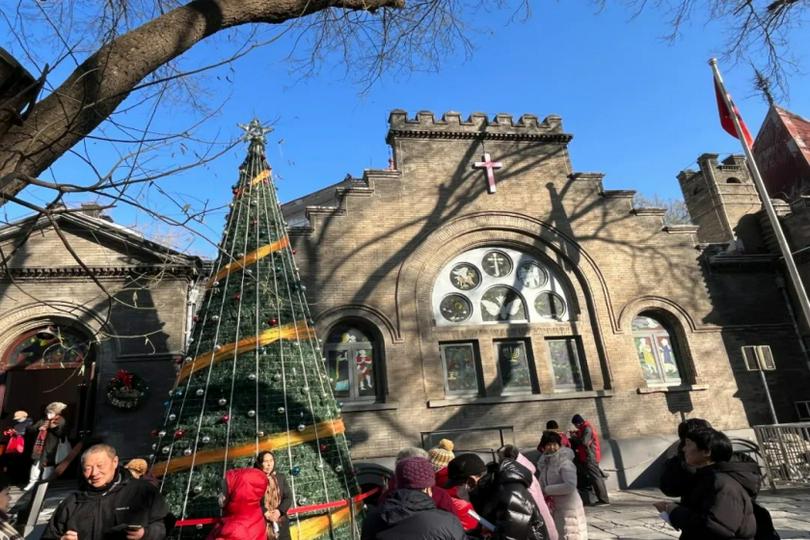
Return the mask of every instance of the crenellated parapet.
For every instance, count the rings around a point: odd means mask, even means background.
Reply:
[[[389,118],[390,127],[386,140],[390,145],[395,138],[464,139],[519,141],[541,141],[560,144],[567,144],[573,136],[563,131],[561,118],[556,115],[549,115],[541,121],[536,115],[524,114],[515,121],[512,115],[500,113],[490,119],[485,113],[473,113],[464,121],[461,114],[455,111],[445,112],[439,120],[430,111],[421,111],[409,119],[406,111],[398,109],[391,112]]]

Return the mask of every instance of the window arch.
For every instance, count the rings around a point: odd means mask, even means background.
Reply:
[[[632,324],[633,339],[637,356],[645,379],[648,384],[669,385],[680,385],[683,380],[682,360],[680,354],[676,337],[670,330],[659,313],[642,312],[633,319]]]
[[[449,261],[438,274],[432,292],[433,314],[437,325],[513,323],[551,323],[572,320],[574,310],[570,308],[570,296],[557,269],[536,257],[515,249],[491,246],[468,250]]]
[[[339,323],[330,330],[324,346],[324,358],[326,370],[331,382],[335,397],[347,400],[364,401],[375,401],[381,394],[383,367],[381,357],[382,344],[379,334],[371,324],[364,321],[352,320]]]
[[[91,352],[92,342],[82,333],[71,328],[53,324],[49,324],[24,333],[17,338],[5,353],[0,371],[13,369],[32,370],[54,368],[73,368],[82,366],[87,360]]]

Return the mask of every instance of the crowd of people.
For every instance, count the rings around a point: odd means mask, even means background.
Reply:
[[[585,506],[610,504],[601,467],[600,437],[592,425],[579,414],[572,418],[573,429],[565,434],[554,420],[548,422],[537,447],[540,456],[534,460],[511,444],[500,448],[489,464],[473,452],[454,454],[454,443],[446,438],[430,449],[407,447],[396,456],[395,472],[373,508],[369,510],[362,524],[361,540],[419,539],[424,540],[582,540],[588,538]],[[755,502],[761,479],[758,464],[744,454],[734,453],[730,439],[702,419],[690,419],[679,425],[677,452],[666,461],[659,485],[664,494],[680,500],[654,503],[660,516],[681,532],[681,540],[778,540],[769,513]],[[96,444],[81,454],[81,488],[64,499],[54,512],[43,535],[43,540],[163,539],[176,524],[144,459],[134,459],[121,466],[116,450],[107,444]],[[284,475],[278,472],[272,451],[259,452],[252,468],[231,469],[225,475],[221,497],[222,515],[209,534],[207,540],[290,540],[289,512],[293,498]],[[17,468],[22,467],[34,483],[53,474],[55,444],[48,438],[64,436],[63,404],[51,404],[44,419],[35,423],[19,410],[14,416],[14,434],[23,437],[32,430],[36,435],[30,466],[15,457]],[[20,533],[9,523],[9,480],[0,475],[0,540],[21,540]]]
[[[394,475],[375,507],[364,522],[361,540],[384,540],[398,538],[418,538],[426,540],[445,540],[487,538],[509,540],[579,540],[588,538],[583,500],[590,505],[591,493],[595,495],[595,504],[610,504],[604,482],[604,474],[599,467],[601,456],[598,434],[582,416],[577,415],[571,420],[575,428],[567,434],[561,432],[556,421],[549,421],[538,445],[539,458],[535,462],[511,444],[499,449],[496,458],[487,464],[477,453],[453,454],[454,444],[445,438],[428,451],[418,448],[405,448],[397,455]]]

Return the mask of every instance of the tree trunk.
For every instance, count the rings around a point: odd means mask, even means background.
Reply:
[[[63,84],[35,106],[22,124],[13,126],[0,137],[0,206],[8,200],[4,197],[15,196],[26,184],[21,177],[38,175],[63,154],[103,122],[143,79],[162,65],[178,56],[202,40],[222,30],[248,23],[265,23],[276,24],[309,15],[328,8],[373,11],[383,7],[402,8],[405,0],[194,0],[123,35],[102,47],[79,66]]]

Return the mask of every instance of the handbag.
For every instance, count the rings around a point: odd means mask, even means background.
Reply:
[[[13,434],[10,438],[6,446],[5,453],[10,454],[20,454],[24,453],[25,441],[24,437],[17,434]]]
[[[55,457],[55,463],[58,464],[65,460],[71,452],[72,447],[69,441],[65,438],[60,440],[60,441],[57,447]]]

